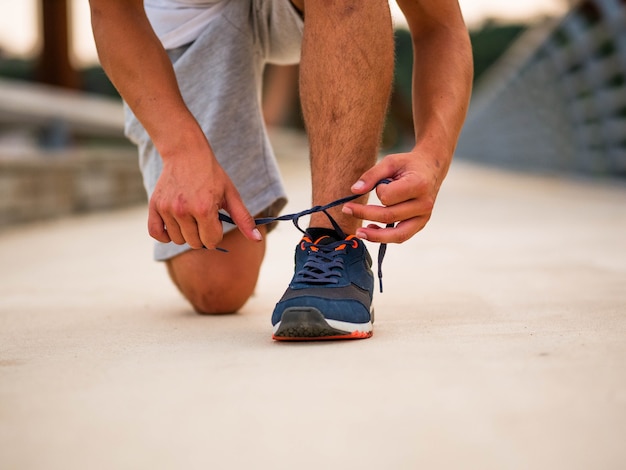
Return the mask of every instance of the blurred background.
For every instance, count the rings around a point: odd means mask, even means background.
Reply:
[[[626,3],[622,0],[525,0],[521,2],[503,2],[496,0],[462,0],[460,4],[472,37],[475,67],[475,91],[467,123],[458,147],[459,157],[520,170],[623,177],[626,173]],[[134,150],[122,136],[122,114],[119,97],[99,66],[90,28],[89,8],[87,0],[0,0],[0,229],[14,224],[50,217],[135,204],[145,201]],[[383,141],[384,152],[404,149],[412,145],[411,90],[410,84],[412,61],[410,36],[396,3],[391,2],[396,28],[396,80]],[[303,126],[298,104],[297,67],[270,67],[266,71],[264,111],[268,126],[301,130]]]

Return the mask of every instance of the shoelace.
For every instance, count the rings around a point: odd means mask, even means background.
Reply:
[[[295,227],[301,232],[306,235],[306,231],[300,227],[298,222],[300,218],[318,212],[322,212],[327,216],[333,227],[342,239],[346,239],[346,235],[340,227],[328,212],[329,209],[347,203],[360,197],[363,195],[351,195],[336,200],[326,205],[319,205],[296,213],[279,216],[254,219],[256,225],[264,225],[276,222],[291,220]],[[381,243],[379,247],[378,256],[378,268],[379,288],[381,293],[383,292],[382,283],[382,264],[387,248],[387,243]],[[234,225],[236,225],[231,217],[220,212],[218,215],[220,221]],[[387,184],[392,181],[389,179],[384,179],[377,182],[372,190],[381,184]],[[390,229],[395,226],[395,223],[390,223],[385,226]],[[217,247],[219,251],[227,252],[227,250]],[[333,254],[332,259],[338,255]],[[325,252],[326,248],[321,250]],[[326,245],[320,245],[322,247]]]
[[[336,284],[341,275],[338,271],[343,269],[343,258],[339,257],[340,252],[335,250],[332,245],[325,246],[317,245],[313,243],[305,243],[304,249],[308,249],[310,254],[302,269],[295,274],[294,281],[310,284]]]
[[[322,237],[315,243],[306,238],[301,242],[300,247],[303,251],[308,251],[309,255],[305,264],[294,276],[294,281],[297,282],[311,284],[337,284],[341,276],[341,272],[344,266],[344,259],[341,255],[346,254],[349,245],[356,249],[358,245],[354,237],[329,243],[321,243],[326,237]]]

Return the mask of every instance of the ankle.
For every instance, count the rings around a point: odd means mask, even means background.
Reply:
[[[331,213],[331,215],[336,223],[346,235],[355,234],[357,229],[361,227],[361,221],[352,216],[335,211]],[[311,215],[311,219],[309,225],[309,227],[325,229],[331,230],[335,230],[335,228],[325,213],[320,212]]]

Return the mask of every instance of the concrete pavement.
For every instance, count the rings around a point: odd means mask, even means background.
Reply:
[[[457,161],[441,191],[434,217],[426,230],[402,246],[390,245],[384,266],[385,294],[377,294],[375,335],[369,341],[285,344],[270,340],[269,313],[291,277],[293,248],[300,235],[285,222],[270,237],[267,257],[256,293],[239,314],[218,318],[194,315],[169,282],[162,266],[151,261],[151,244],[145,231],[145,207],[26,226],[0,232],[0,469],[357,468],[428,469],[622,469],[626,463],[626,186],[612,183],[514,174]],[[305,150],[298,136],[280,136],[280,158],[291,197],[289,211],[309,207]]]

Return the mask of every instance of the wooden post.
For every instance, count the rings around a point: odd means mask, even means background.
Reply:
[[[42,30],[43,46],[37,68],[37,78],[40,82],[63,87],[76,89],[80,87],[80,78],[78,73],[72,66],[69,56],[69,13],[68,0],[40,0],[40,14]]]

